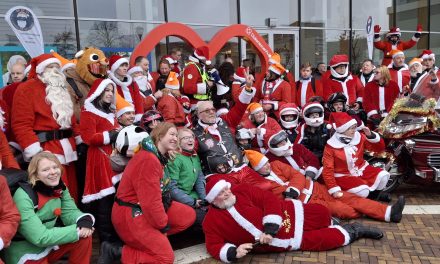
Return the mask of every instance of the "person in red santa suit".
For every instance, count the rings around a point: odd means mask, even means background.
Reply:
[[[110,78],[117,86],[117,92],[128,102],[132,104],[135,108],[135,122],[139,121],[144,111],[143,98],[139,90],[137,83],[133,79],[128,73],[129,63],[127,59],[122,57],[118,55],[112,55],[109,59],[109,65],[110,69],[108,73]]]
[[[242,126],[250,130],[254,136],[251,142],[252,148],[259,151],[263,153],[267,152],[268,146],[264,143],[268,143],[263,138],[268,138],[282,130],[276,120],[272,118],[267,116],[266,112],[263,111],[263,107],[258,103],[252,103],[246,108],[249,113],[248,118],[244,117],[242,122]]]
[[[386,34],[387,40],[386,42],[380,40],[380,34],[381,28],[378,24],[374,26],[374,48],[384,51],[383,52],[384,57],[381,64],[386,66],[390,64],[392,59],[390,51],[395,50],[399,50],[403,51],[411,48],[416,45],[421,36],[422,27],[419,23],[417,26],[416,32],[412,38],[408,41],[401,41],[400,38],[401,35],[400,28],[396,27],[391,28],[389,32]]]
[[[150,74],[146,75],[143,74],[143,68],[139,66],[133,66],[128,70],[127,74],[129,74],[134,80],[138,86],[139,90],[140,93],[144,101],[147,96],[149,96],[155,93],[155,84]]]
[[[235,104],[239,99],[238,98],[246,83],[246,76],[249,75],[249,68],[246,68],[241,66],[236,69],[236,70],[233,76],[234,80],[231,87],[232,97]]]
[[[157,110],[161,113],[163,117],[166,122],[174,123],[176,126],[181,127],[185,125],[185,111],[183,105],[184,104],[189,107],[189,101],[188,97],[181,95],[179,90],[180,86],[178,81],[177,74],[171,71],[168,76],[164,89],[162,89],[163,96],[158,100],[157,105]]]
[[[376,67],[371,59],[366,59],[362,62],[361,73],[359,74],[359,78],[364,88],[369,82],[370,82],[374,80],[374,71],[376,68]]]
[[[207,194],[206,199],[211,205],[203,223],[207,251],[216,259],[229,263],[245,256],[250,252],[278,252],[298,250],[313,251],[323,251],[333,249],[347,245],[360,238],[382,239],[383,235],[379,229],[363,226],[358,223],[347,224],[343,226],[332,225],[331,215],[328,209],[318,204],[303,204],[296,200],[280,200],[269,191],[261,190],[253,186],[245,184],[238,184],[231,187],[231,183],[223,180],[207,182]]]
[[[205,101],[210,99],[210,87],[212,87],[214,83],[209,78],[206,66],[212,65],[209,59],[209,51],[207,46],[202,46],[195,49],[193,55],[189,55],[189,61],[183,70],[183,73],[181,77],[181,84],[183,92],[186,95],[190,98],[191,104],[193,107],[199,101]]]
[[[388,66],[392,80],[396,82],[399,88],[400,93],[403,94],[410,92],[408,84],[409,84],[410,80],[410,75],[409,71],[408,66],[405,62],[405,56],[403,52],[404,51],[396,50],[391,50],[390,54],[392,58],[392,62]]]
[[[375,71],[374,78],[374,82],[369,82],[365,88],[365,99],[364,108],[367,114],[368,120],[373,127],[377,127],[382,120],[387,116],[393,105],[395,100],[399,97],[400,92],[397,83],[391,80],[390,72],[386,66],[382,65],[374,70]]]
[[[295,79],[291,72],[290,72],[287,68],[281,76],[281,78],[289,83],[292,90],[291,89],[292,98],[292,102],[296,102],[296,96],[295,83]],[[275,52],[269,57],[269,63],[268,61],[269,66],[275,64],[281,64],[281,55]],[[267,72],[266,75],[268,74]]]
[[[330,68],[331,76],[323,80],[324,94],[324,98],[329,98],[330,95],[337,92],[342,92],[347,97],[347,101],[351,109],[356,110],[356,111],[362,108],[363,88],[362,84],[357,76],[351,74],[348,68],[349,64],[348,55],[334,55],[330,61]]]
[[[12,130],[15,136],[17,142],[23,150],[23,156],[25,161],[29,162],[32,157],[39,152],[45,150],[54,153],[63,165],[65,170],[62,176],[62,179],[71,191],[72,196],[77,201],[77,185],[75,168],[74,163],[77,159],[76,145],[82,143],[73,109],[73,104],[66,87],[66,79],[60,70],[61,64],[59,60],[49,54],[43,54],[31,60],[32,69],[29,75],[29,80],[19,86],[15,93],[13,101],[13,109],[18,109],[12,113],[11,120]]]
[[[381,152],[385,147],[383,139],[375,132],[370,131],[367,127],[363,127],[363,133],[356,131],[357,125],[355,120],[346,113],[342,112],[332,113],[334,124],[335,134],[328,140],[324,151],[322,176],[329,193],[335,198],[339,198],[343,195],[342,191],[346,191],[362,197],[367,197],[373,199],[379,199],[385,201],[391,201],[389,193],[381,193],[381,190],[385,188],[390,176],[389,172],[378,167],[374,167],[368,164],[363,157],[365,149],[376,152]]]
[[[288,135],[289,141],[292,143],[294,143],[298,134],[297,130],[299,117],[300,115],[300,110],[295,103],[288,103],[286,104],[282,104],[280,108],[279,114],[279,118],[278,120],[281,127]]]
[[[143,140],[141,144],[141,150],[132,157],[125,170],[118,189],[112,212],[112,222],[119,235],[125,244],[122,249],[121,263],[174,263],[174,253],[167,236],[183,231],[194,223],[196,217],[194,209],[187,205],[171,200],[170,187],[171,180],[167,163],[169,158],[168,152],[177,150],[177,129],[173,124],[165,122],[158,125],[152,132],[150,137]]]
[[[120,179],[112,169],[109,158],[112,152],[112,144],[116,141],[119,125],[115,117],[114,111],[116,100],[116,85],[111,79],[97,79],[94,82],[84,103],[84,107],[81,113],[81,135],[85,142],[88,146],[84,194],[82,198],[82,203],[86,204],[94,214],[97,220],[96,225],[98,233],[101,243],[107,241],[115,243],[120,241],[111,223],[111,209],[114,201],[115,185]]]
[[[353,219],[361,217],[363,215],[382,221],[391,222],[400,222],[405,203],[404,197],[400,196],[397,202],[391,206],[358,196],[348,192],[343,192],[343,196],[339,198],[334,198],[329,194],[325,185],[306,178],[300,173],[291,167],[279,161],[270,162],[263,154],[247,149],[246,154],[253,169],[266,179],[270,180],[272,184],[272,192],[282,199],[297,199],[306,204],[311,203],[320,204],[328,208],[333,216],[343,219]]]
[[[302,108],[309,102],[311,97],[318,96],[323,97],[323,88],[321,80],[316,80],[312,75],[312,66],[309,62],[305,62],[307,63],[302,64],[300,70],[300,80],[297,81],[295,85],[296,89],[296,104]]]
[[[435,54],[430,50],[423,50],[423,52],[418,57],[422,59],[422,63],[424,71],[428,72],[432,69],[437,72],[437,75],[440,76],[440,72],[437,70],[439,69],[435,64]]]
[[[421,58],[415,58],[410,61],[409,65],[409,69],[411,77],[410,81],[409,88],[413,93],[420,95],[426,98],[426,99],[433,98],[437,101],[440,96],[440,85],[436,70],[432,69],[429,72],[423,71],[422,62]]]
[[[254,102],[258,102],[262,105],[265,112],[270,116],[276,116],[282,103],[290,103],[294,102],[292,97],[293,95],[291,85],[286,81],[281,78],[281,77],[286,71],[284,67],[280,64],[273,64],[269,66],[269,72],[259,85],[256,85],[257,89],[257,93],[254,99]]]
[[[181,69],[179,63],[179,62],[182,58],[182,50],[179,48],[173,48],[170,54],[162,57],[161,60],[165,59],[169,62],[172,67],[172,71],[176,72],[179,76],[181,72]]]
[[[307,177],[313,179],[317,179],[320,175],[322,170],[318,158],[309,150],[305,146],[301,144],[293,144],[289,141],[287,133],[285,131],[281,131],[276,134],[270,137],[268,141],[269,151],[266,155],[271,162],[277,160],[289,165],[296,170]]]

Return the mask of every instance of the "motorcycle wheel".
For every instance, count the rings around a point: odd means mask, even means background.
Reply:
[[[390,177],[385,188],[382,190],[385,192],[391,193],[392,192],[402,183],[403,179],[402,174],[399,173],[397,166],[397,164],[392,164],[388,169],[386,168],[385,164],[386,164],[386,160],[378,158],[371,158],[371,159],[367,161],[373,166],[375,167],[379,167],[386,170],[387,169],[389,173],[390,173]]]
[[[397,174],[390,173],[390,177],[386,186],[383,190],[385,192],[391,193],[392,192],[402,183],[402,179],[401,175]]]

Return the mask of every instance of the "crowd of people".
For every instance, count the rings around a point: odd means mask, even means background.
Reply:
[[[100,243],[99,264],[121,259],[121,263],[174,263],[174,253],[167,236],[189,229],[197,235],[204,235],[208,252],[215,258],[225,262],[235,261],[251,252],[276,252],[294,250],[323,251],[345,246],[360,238],[381,239],[383,234],[379,229],[356,223],[341,223],[341,219],[355,219],[365,215],[376,220],[397,223],[401,221],[406,199],[402,196],[393,202],[390,194],[384,191],[390,176],[388,171],[370,165],[364,158],[364,151],[382,152],[385,147],[384,140],[375,130],[390,111],[395,100],[416,94],[420,97],[439,99],[440,91],[435,55],[428,49],[407,64],[404,50],[413,46],[420,37],[421,27],[410,42],[400,42],[399,28],[390,29],[386,41],[380,41],[378,25],[375,29],[375,46],[386,53],[381,66],[366,58],[359,75],[351,72],[348,55],[335,54],[327,65],[320,62],[315,68],[308,62],[301,64],[298,81],[284,67],[277,52],[271,55],[267,74],[255,72],[248,60],[237,66],[228,60],[214,68],[209,59],[212,55],[206,46],[195,48],[183,65],[181,49],[176,49],[161,58],[156,71],[151,71],[147,57],[132,58],[135,64],[130,66],[129,58],[113,55],[108,58],[101,50],[90,46],[81,50],[70,61],[53,52],[32,58],[28,66],[24,57],[12,56],[5,79],[8,84],[0,92],[0,127],[1,174],[11,179],[24,170],[28,171],[28,180],[16,183],[15,189],[0,176],[0,245],[5,263],[51,263],[68,254],[70,263],[90,263],[92,236],[96,228]]]

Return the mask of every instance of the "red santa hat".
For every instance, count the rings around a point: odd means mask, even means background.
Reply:
[[[196,48],[194,51],[194,55],[197,59],[202,60],[206,60],[205,63],[206,65],[210,65],[211,63],[211,61],[209,59],[209,50],[207,46],[203,46]]]
[[[122,57],[118,55],[112,55],[109,59],[109,64],[110,70],[113,74],[122,64],[126,63],[129,64],[129,62],[127,58]]]
[[[277,63],[275,64],[273,64],[269,66],[269,71],[271,71],[279,75],[285,74],[284,73],[286,70],[281,64]]]
[[[246,68],[241,66],[240,68],[239,66],[234,74],[234,79],[235,79],[241,82],[245,82],[246,80]]]
[[[392,50],[387,53],[387,55],[393,57],[391,58],[395,58],[397,56],[404,56],[404,52],[400,50],[396,49]]]
[[[168,76],[167,80],[165,84],[165,88],[173,89],[174,90],[178,90],[180,87],[178,79],[176,73],[171,71]]]
[[[134,112],[135,110],[133,106],[133,105],[126,101],[123,97],[118,94],[120,93],[116,93],[116,118],[118,118],[124,114],[125,113],[130,112]]]
[[[113,86],[114,94],[116,94],[117,93],[116,88],[116,84],[110,79],[105,79],[97,78],[93,83],[87,96],[87,99],[85,100],[85,104],[90,103],[101,95],[107,86],[110,84]],[[116,96],[114,96],[113,103],[114,105],[116,102]]]
[[[55,58],[52,54],[42,54],[38,56],[33,58],[30,63],[31,65],[31,69],[29,73],[29,79],[35,78],[37,75],[43,73],[44,70],[49,64],[56,63],[61,67],[61,63],[59,59]]]
[[[349,129],[352,125],[357,125],[357,121],[345,112],[332,112],[329,118],[329,122],[333,125],[333,127],[338,133],[342,133]]]
[[[143,72],[143,71],[142,67],[138,66],[134,66],[132,67],[128,70],[127,74],[131,75],[138,72]]]
[[[212,203],[212,202],[225,187],[230,188],[231,186],[232,185],[228,182],[222,179],[219,180],[213,179],[209,181],[208,181],[206,185],[206,194],[205,200],[210,203]]]
[[[273,64],[280,64],[281,62],[281,58],[279,54],[275,52],[275,53],[272,54],[269,59],[269,63],[270,65]]]
[[[170,56],[171,55],[167,55],[163,57],[162,56],[161,60],[165,60],[169,62],[170,66],[171,65],[178,63],[178,61],[177,61]]]
[[[400,37],[401,35],[401,33],[400,28],[396,27],[392,27],[388,33],[387,32],[386,37],[390,37],[394,35],[396,35]]]
[[[419,56],[419,58],[424,59],[422,60],[429,59],[433,59],[431,60],[435,61],[435,54],[430,50],[423,50],[423,51]]]
[[[343,54],[336,54],[338,55],[334,55],[330,61],[330,66],[333,68],[337,67],[339,65],[344,64],[348,65],[349,64],[349,60],[347,55]]]
[[[257,171],[259,170],[269,161],[267,157],[261,153],[257,151],[251,150],[244,150],[245,154],[251,165],[254,170]]]

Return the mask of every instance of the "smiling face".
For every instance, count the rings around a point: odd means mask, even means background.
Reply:
[[[226,187],[222,189],[222,190],[212,202],[212,204],[222,209],[227,209],[231,207],[235,204],[236,200],[236,198],[234,194],[233,195],[229,187]]]
[[[128,126],[133,124],[134,122],[135,116],[135,112],[133,111],[130,111],[126,112],[119,117],[118,118],[118,122],[123,126]]]
[[[159,140],[158,144],[158,148],[162,154],[164,154],[169,151],[178,149],[177,148],[177,131],[175,127],[171,127],[163,137]]]
[[[61,168],[55,162],[45,158],[44,158],[39,161],[38,165],[37,174],[37,179],[39,180],[47,186],[54,187],[58,185],[60,181],[61,175]]]
[[[108,84],[101,95],[101,99],[104,103],[108,103],[108,104],[113,102],[114,93],[113,89],[113,85],[112,84]]]
[[[212,102],[210,101],[202,101],[200,102],[199,103],[197,113],[198,113],[198,117],[203,123],[208,124],[214,124],[216,120],[216,110],[214,107]]]
[[[181,149],[188,151],[193,151],[195,146],[195,139],[194,134],[190,131],[181,131],[183,132],[179,132],[179,142]]]

